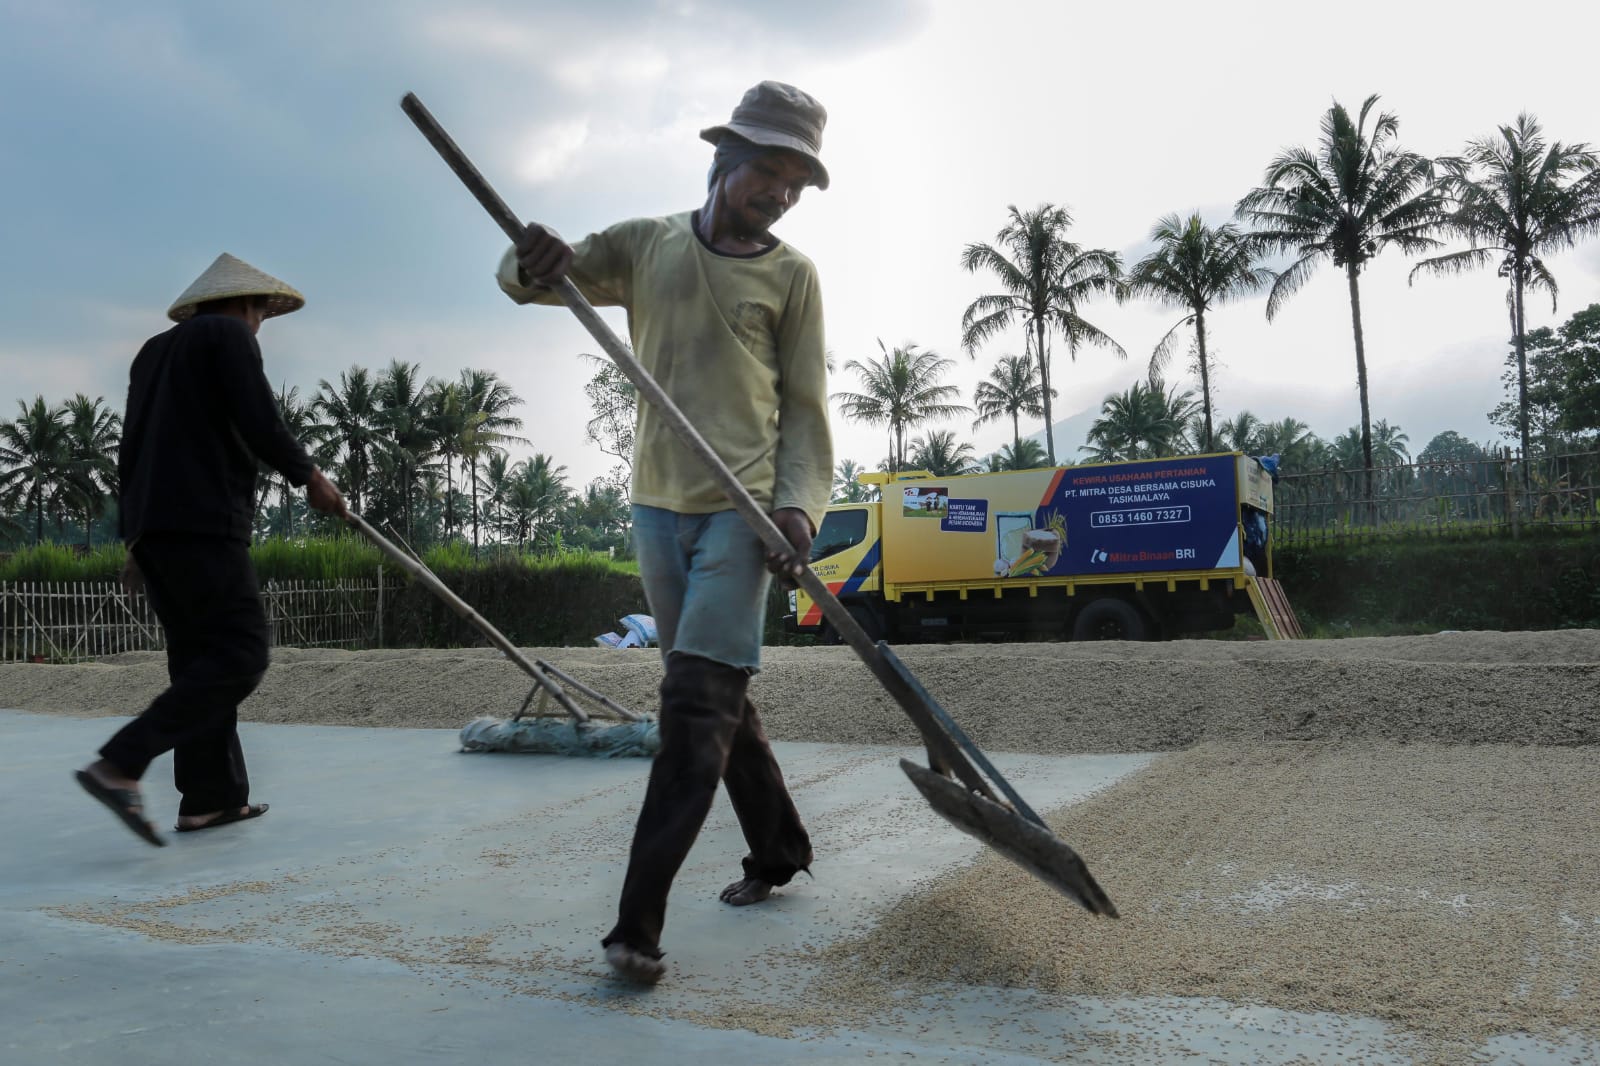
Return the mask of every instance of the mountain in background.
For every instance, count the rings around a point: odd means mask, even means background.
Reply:
[[[1098,405],[1074,414],[1053,424],[1057,463],[1063,465],[1084,462],[1087,454],[1079,450],[1086,443],[1089,430],[1100,413]],[[1045,447],[1045,431],[1041,428],[1033,433],[1023,432],[1024,439],[1033,439]]]

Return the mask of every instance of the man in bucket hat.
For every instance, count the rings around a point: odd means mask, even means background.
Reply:
[[[736,906],[758,903],[812,864],[812,848],[746,689],[759,663],[769,573],[799,574],[830,495],[832,470],[820,288],[813,263],[769,232],[809,186],[828,187],[828,174],[819,157],[825,110],[812,97],[789,85],[766,80],[746,93],[729,120],[700,134],[715,147],[705,201],[697,211],[618,223],[571,246],[537,223],[503,258],[498,277],[502,289],[516,302],[558,303],[546,286],[566,275],[596,304],[627,307],[633,348],[642,363],[784,533],[794,550],[769,555],[706,470],[647,403],[638,412],[632,479],[633,534],[640,570],[665,661],[660,713],[661,738],[634,838],[615,927],[603,940],[608,961],[624,977],[651,984],[665,972],[659,943],[670,886],[709,812],[719,780],[724,783],[749,847],[741,878],[722,890],[721,901]]]
[[[79,784],[151,845],[165,844],[145,813],[139,782],[153,759],[172,750],[176,787],[182,795],[176,831],[188,832],[221,826],[265,814],[268,805],[249,803],[249,783],[236,728],[238,704],[255,688],[268,666],[267,625],[249,549],[258,459],[307,491],[308,503],[320,512],[344,515],[345,502],[285,426],[266,377],[256,335],[263,319],[299,310],[305,299],[287,285],[224,252],[167,311],[177,325],[146,342],[133,362],[119,460],[121,534],[129,549],[129,585],[143,584],[166,635],[170,686],[99,751],[100,758],[76,773]]]

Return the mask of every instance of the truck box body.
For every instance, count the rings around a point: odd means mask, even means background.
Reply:
[[[1141,639],[1231,626],[1234,615],[1250,608],[1249,597],[1240,593],[1251,573],[1269,577],[1270,557],[1261,543],[1246,563],[1246,521],[1252,512],[1271,513],[1271,478],[1256,460],[1236,452],[1192,457],[933,478],[921,472],[865,475],[863,481],[880,486],[880,502],[831,506],[812,550],[813,569],[873,634],[901,640],[1037,636],[1059,639],[1097,635]],[[803,593],[796,595],[791,625],[801,631],[821,629],[821,610]]]

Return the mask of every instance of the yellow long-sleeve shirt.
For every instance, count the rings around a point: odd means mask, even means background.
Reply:
[[[829,426],[821,296],[815,266],[802,254],[783,242],[751,257],[719,255],[699,240],[687,211],[670,217],[627,220],[577,242],[570,278],[593,304],[625,307],[634,354],[759,504],[770,510],[798,507],[819,525],[831,493],[833,458]],[[635,503],[686,513],[711,513],[732,506],[693,453],[682,444],[659,414],[641,399],[636,430],[631,497]],[[517,303],[559,303],[550,290],[526,285],[512,249],[507,251],[498,270],[499,285]]]

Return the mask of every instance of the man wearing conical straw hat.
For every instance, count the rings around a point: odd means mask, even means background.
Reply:
[[[305,300],[294,288],[224,252],[172,305],[167,315],[178,324],[146,342],[132,365],[119,462],[121,535],[128,546],[130,585],[141,579],[166,635],[170,686],[101,749],[99,759],[76,773],[79,784],[149,844],[165,844],[145,813],[139,782],[154,759],[171,750],[180,802],[177,832],[211,828],[260,816],[268,805],[250,803],[248,778],[236,727],[238,705],[258,684],[268,665],[267,623],[249,550],[258,459],[307,491],[308,504],[323,513],[345,515],[344,499],[285,426],[264,371],[256,335],[264,319],[298,310]]]

